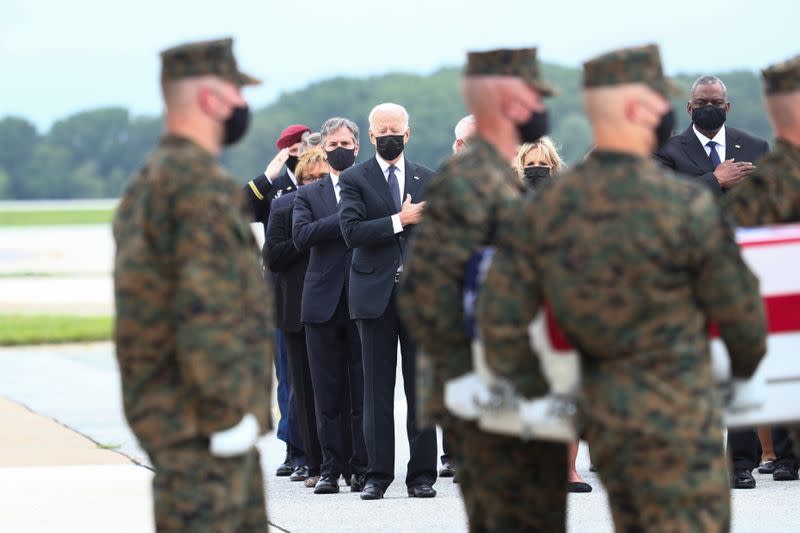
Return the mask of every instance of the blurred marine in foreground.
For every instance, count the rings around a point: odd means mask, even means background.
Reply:
[[[475,118],[476,132],[459,152],[443,165],[429,186],[426,213],[414,239],[401,286],[399,300],[403,315],[422,347],[417,364],[418,421],[424,428],[440,422],[457,468],[471,531],[565,530],[567,451],[565,444],[546,442],[525,442],[516,437],[482,432],[473,421],[458,418],[445,411],[443,392],[447,381],[470,372],[473,365],[462,302],[467,264],[478,251],[494,242],[504,204],[525,194],[524,184],[509,165],[520,143],[535,141],[547,132],[547,113],[542,98],[554,94],[553,88],[541,76],[535,48],[469,53],[463,86],[465,102]],[[547,392],[536,387],[537,379],[528,377],[531,387],[521,393]],[[539,365],[532,356],[525,368]]]
[[[586,160],[538,192],[534,201],[524,200],[521,211],[507,210],[512,215],[498,225],[497,249],[478,300],[479,322],[489,366],[525,392],[531,378],[516,371],[533,358],[527,325],[545,302],[581,357],[582,402],[586,439],[609,497],[615,528],[619,531],[728,531],[730,520],[730,497],[723,444],[720,399],[714,388],[707,323],[715,320],[731,357],[733,377],[750,378],[765,352],[765,318],[757,281],[746,266],[711,193],[703,186],[665,174],[648,156],[670,136],[672,113],[668,97],[670,85],[663,75],[656,45],[611,51],[584,64],[584,100],[596,147]]]
[[[249,110],[240,88],[260,82],[238,71],[231,38],[183,45],[163,51],[161,80],[166,110],[166,134],[124,193],[113,223],[115,243],[116,351],[121,373],[126,418],[156,469],[153,485],[155,519],[157,531],[267,531],[264,491],[258,453],[254,445],[257,437],[272,428],[270,417],[272,307],[261,276],[253,234],[244,214],[246,208],[239,186],[216,161],[223,147],[234,143],[244,135],[249,122]]]

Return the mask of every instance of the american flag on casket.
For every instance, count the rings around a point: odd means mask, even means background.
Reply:
[[[755,375],[747,384],[746,400],[737,404],[736,395],[724,415],[727,427],[744,427],[800,420],[800,404],[796,400],[800,395],[800,365],[796,362],[800,354],[800,251],[800,223],[790,225],[737,229],[736,236],[746,262],[759,278],[768,320],[768,338],[767,353]],[[542,360],[542,367],[553,389],[562,396],[577,389],[579,368],[576,355],[550,313],[546,308],[532,323],[530,329],[532,345]],[[464,293],[465,326],[473,344],[475,369],[486,371],[486,366],[482,359],[482,347],[474,318],[474,304],[482,281],[490,263],[493,249],[487,248],[475,253],[466,267]],[[730,364],[724,345],[717,337],[715,329],[712,324],[712,351],[715,374],[721,383],[730,378]],[[495,412],[488,417],[481,417],[489,427],[502,418]],[[507,427],[495,429],[503,433],[516,433],[518,422],[510,425],[505,420]]]

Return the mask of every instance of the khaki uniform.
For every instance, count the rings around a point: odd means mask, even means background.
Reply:
[[[710,193],[695,185],[666,174],[645,157],[596,149],[585,161],[537,193],[535,200],[524,199],[522,209],[501,222],[496,253],[479,297],[478,316],[489,367],[522,387],[528,386],[517,369],[536,357],[529,344],[528,325],[545,301],[582,358],[582,410],[591,456],[609,495],[615,528],[620,531],[727,531],[730,522],[729,485],[723,448],[720,400],[714,388],[707,330],[708,319],[715,320],[730,352],[734,377],[748,377],[754,372],[765,350],[764,315],[757,280],[744,264],[730,229],[725,225]],[[584,85],[659,81],[661,67],[636,70],[640,62],[658,61],[655,46],[599,57],[610,65],[586,64]]]
[[[244,215],[244,205],[240,189],[208,152],[188,138],[167,134],[122,196],[113,224],[116,251],[114,275],[116,307],[116,351],[122,382],[126,419],[156,468],[153,486],[157,530],[162,531],[267,531],[265,501],[258,452],[254,449],[242,456],[223,459],[210,455],[208,442],[213,433],[236,426],[247,412],[256,416],[262,433],[271,429],[270,405],[272,347],[270,295],[266,294],[253,235]]]

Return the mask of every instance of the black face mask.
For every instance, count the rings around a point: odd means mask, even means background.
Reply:
[[[520,140],[523,143],[528,143],[535,142],[547,133],[549,129],[549,123],[547,111],[541,112],[533,112],[529,119],[524,123],[516,125]]]
[[[655,129],[656,143],[655,151],[661,148],[671,136],[674,128],[675,118],[674,111],[670,108],[662,117]]]
[[[237,142],[243,137],[247,130],[250,122],[250,111],[248,105],[240,106],[234,108],[232,114],[224,121],[224,136],[223,143],[226,147]]]
[[[376,137],[376,149],[379,156],[385,160],[390,161],[396,159],[404,151],[404,135],[384,135],[386,136]]]
[[[333,169],[339,172],[343,171],[352,166],[355,161],[355,149],[348,149],[340,146],[335,149],[327,152],[327,162]]]
[[[726,109],[710,105],[699,108],[694,108],[692,111],[692,122],[699,128],[706,131],[712,131],[717,130],[722,127],[726,120]]]
[[[297,156],[289,155],[285,163],[286,166],[293,174],[294,172],[299,159]]]
[[[529,166],[524,168],[524,177],[523,179],[527,187],[535,190],[543,183],[550,180],[551,173],[550,172],[550,168],[545,166]]]

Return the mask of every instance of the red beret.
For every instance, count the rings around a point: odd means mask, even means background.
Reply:
[[[296,125],[291,125],[284,129],[276,143],[277,148],[281,149],[289,147],[301,141],[303,133],[312,131],[309,127],[301,124],[294,124]]]

